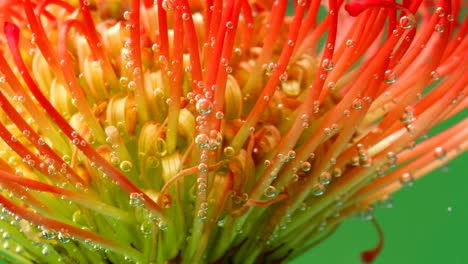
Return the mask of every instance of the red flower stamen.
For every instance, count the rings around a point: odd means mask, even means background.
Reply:
[[[342,221],[445,163],[467,149],[467,119],[435,137],[419,142],[437,124],[466,109],[468,105],[467,21],[457,22],[462,4],[459,0],[421,1],[369,0],[347,3],[341,0],[299,0],[294,3],[284,0],[177,0],[137,1],[79,0],[74,4],[64,0],[13,0],[0,4],[0,23],[4,23],[3,51],[0,55],[0,106],[4,114],[0,116],[0,174],[2,212],[0,226],[17,244],[24,245],[25,254],[16,254],[7,243],[3,250],[21,261],[139,263],[167,262],[210,263],[221,261],[247,263],[288,261],[329,236]],[[375,224],[381,238],[377,247],[362,254],[363,261],[371,262],[382,249],[383,241],[381,229]]]
[[[383,232],[380,226],[376,220],[374,219],[373,218],[372,222],[376,229],[377,229],[379,237],[379,241],[377,246],[375,248],[361,253],[361,258],[364,263],[372,263],[381,251],[384,243]]]

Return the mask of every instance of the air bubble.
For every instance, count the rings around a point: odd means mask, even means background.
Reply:
[[[25,97],[20,95],[20,96],[13,97],[13,99],[17,101],[19,103],[24,103],[25,101]]]
[[[266,69],[266,74],[269,75],[275,71],[276,71],[277,65],[277,64],[273,62],[269,62],[271,63],[267,64]]]
[[[413,115],[414,111],[414,107],[410,105],[409,105],[405,107],[404,110],[405,114],[412,115]]]
[[[56,175],[57,174],[57,170],[56,169],[53,165],[49,165],[47,169],[48,173],[48,174],[52,175]]]
[[[319,181],[322,185],[326,185],[330,183],[332,178],[330,173],[328,172],[323,172],[319,177]]]
[[[228,66],[229,64],[229,60],[228,59],[223,57],[222,59],[221,57],[220,63],[224,66]]]
[[[411,173],[407,172],[406,172],[401,175],[400,180],[401,185],[405,187],[409,187],[413,185],[414,183],[414,179]]]
[[[353,99],[352,105],[353,109],[360,110],[358,109],[362,109],[363,105],[363,100],[359,98],[358,98],[354,100]]]
[[[143,234],[147,235],[152,233],[153,231],[153,221],[148,219],[147,218],[140,226],[140,230]]]
[[[220,145],[222,143],[223,137],[221,133],[219,132],[221,131],[215,130],[210,130],[210,138],[214,140],[217,145]]]
[[[58,240],[62,243],[66,243],[70,242],[71,238],[70,234],[65,232],[59,232],[58,236]]]
[[[311,170],[311,164],[309,162],[305,161],[303,163],[302,161],[301,167],[302,171],[307,172]]]
[[[328,59],[325,59],[323,60],[321,65],[322,65],[323,70],[327,71],[331,71],[334,67],[334,62],[332,60]]]
[[[443,33],[445,31],[445,27],[441,24],[437,24],[434,29],[435,32],[438,33]]]
[[[396,156],[394,152],[387,152],[387,159],[390,160],[396,160]]]
[[[204,220],[206,219],[208,214],[207,211],[203,210],[199,210],[197,214],[198,219],[200,220]]]
[[[364,220],[368,221],[373,219],[374,217],[374,208],[371,206],[368,207],[368,208],[360,213],[360,217],[363,221]]]
[[[169,226],[167,222],[163,220],[160,220],[158,223],[158,228],[163,231],[168,230]]]
[[[196,136],[195,141],[196,145],[200,148],[206,148],[208,146],[209,142],[209,137],[208,135],[203,133]]]
[[[445,15],[445,9],[442,7],[437,7],[435,11],[435,14],[440,17],[446,16]]]
[[[154,53],[159,53],[160,51],[160,44],[158,43],[154,43],[151,48]],[[121,78],[123,78],[122,76]]]
[[[162,6],[165,11],[172,11],[174,7],[173,8],[173,4],[172,0],[163,0],[162,2]]]
[[[268,186],[264,191],[264,195],[267,197],[272,198],[276,196],[277,195],[277,191],[275,187],[273,186]]]
[[[393,70],[386,70],[384,76],[384,83],[391,84],[395,83],[397,79],[397,75],[395,71]]]
[[[229,29],[233,29],[234,27],[234,23],[232,21],[228,21],[227,23],[226,21],[226,27]]]
[[[131,193],[130,196],[129,204],[134,207],[136,207],[143,206],[145,203],[144,195],[142,193],[138,193],[134,192],[135,193]]]
[[[297,0],[296,2],[298,6],[306,6],[307,0]]]
[[[383,199],[381,199],[378,203],[379,207],[389,209],[387,208],[392,208],[393,206],[393,202],[394,204],[392,197],[387,195],[388,196],[383,197]]]
[[[203,115],[200,115],[196,117],[196,122],[199,124],[205,124],[207,120],[207,117]]]
[[[15,249],[15,252],[18,254],[23,254],[23,248],[19,245],[17,245]]]
[[[223,119],[224,117],[224,113],[221,111],[217,111],[215,115],[217,119]]]
[[[293,174],[291,180],[292,182],[296,182],[299,181],[300,178],[298,174]]]
[[[131,19],[131,12],[129,11],[125,11],[123,14],[123,18],[128,21],[129,20]]]
[[[351,48],[353,48],[355,45],[354,41],[351,39],[347,39],[345,43],[346,47]]]
[[[445,158],[447,153],[445,149],[442,147],[436,147],[434,150],[434,154],[436,159],[441,160]]]
[[[347,109],[343,111],[344,118],[345,117],[350,117],[351,115],[351,111]]]
[[[288,78],[288,74],[285,72],[284,72],[279,76],[279,80],[283,82],[287,80]]]
[[[440,74],[436,71],[432,71],[430,75],[431,75],[432,80],[437,81],[440,79]]]
[[[323,195],[325,191],[325,187],[322,184],[318,183],[316,184],[312,187],[312,192],[315,196],[319,196]]]
[[[223,153],[224,151],[224,155],[226,155],[228,157],[232,157],[235,153],[235,152],[234,148],[230,147],[229,145],[228,147],[224,148]]]
[[[224,227],[225,223],[226,223],[226,219],[224,218],[222,219],[217,222],[217,226],[220,227]]]
[[[212,105],[211,101],[205,98],[202,98],[198,100],[196,104],[196,108],[199,113],[203,115],[207,115],[207,114],[211,113],[212,109],[213,109],[213,105]]]
[[[51,256],[52,252],[52,250],[49,245],[44,245],[44,246],[41,252],[45,257],[47,257]]]
[[[334,168],[332,172],[332,175],[335,177],[341,177],[342,175],[342,170],[339,168]]]
[[[381,178],[385,176],[385,170],[381,168],[377,168],[376,171],[376,176],[377,178]]]
[[[182,15],[182,19],[186,21],[188,21],[190,18],[190,14],[187,13],[183,13]]]
[[[400,119],[401,122],[405,124],[407,124],[413,121],[413,116],[410,114],[406,114],[406,113],[402,115]]]
[[[407,129],[408,133],[412,134],[415,133],[416,129],[415,125],[413,124],[407,124],[406,127],[406,131]]]
[[[135,90],[137,85],[136,86],[136,82],[132,81],[130,81],[127,86],[130,91],[134,91]]]
[[[413,26],[415,22],[413,18],[410,16],[402,16],[399,21],[399,25],[404,29],[409,29]]]
[[[205,163],[200,163],[198,166],[198,170],[203,173],[203,172],[207,172],[208,170],[208,165]]]

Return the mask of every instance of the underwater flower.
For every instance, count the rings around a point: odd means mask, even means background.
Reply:
[[[464,152],[468,146],[468,119],[431,138],[425,136],[432,127],[466,109],[468,82],[467,44],[468,19],[459,20],[462,4],[459,0],[421,1],[391,1],[369,0],[358,2],[299,0],[289,7],[287,0],[193,0],[118,1],[106,0],[0,0],[0,24],[4,27],[0,43],[0,157],[1,251],[9,261],[20,263],[278,263],[292,259],[328,237],[344,219],[356,214],[371,219],[373,204],[387,204],[392,193]],[[377,247],[362,254],[363,261],[371,262],[382,247],[382,240]]]

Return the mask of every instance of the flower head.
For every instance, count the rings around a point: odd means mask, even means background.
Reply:
[[[357,212],[369,216],[373,203],[387,199],[391,193],[463,152],[467,149],[468,119],[421,143],[428,129],[466,108],[468,83],[467,38],[468,20],[459,21],[460,1],[402,2],[369,0],[358,2],[299,0],[288,8],[288,1],[207,0],[106,1],[21,0],[0,2],[0,20],[4,33],[0,43],[0,175],[2,212],[0,226],[3,233],[4,253],[22,263],[122,263],[126,261],[140,263],[256,263],[288,260],[316,244],[343,220]],[[363,253],[363,261],[370,262],[382,247]]]

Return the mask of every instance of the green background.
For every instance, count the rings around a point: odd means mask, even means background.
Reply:
[[[468,264],[468,153],[464,153],[448,163],[447,165],[436,170],[419,180],[411,187],[402,189],[393,195],[394,201],[393,209],[383,209],[376,206],[375,217],[382,228],[384,233],[384,248],[372,264],[431,264],[435,263],[448,264]],[[360,252],[376,247],[378,240],[378,234],[371,222],[360,220],[357,216],[345,221],[331,237],[305,254],[293,260],[291,264],[313,263],[322,264],[360,264]],[[441,130],[468,116],[468,109],[465,109],[454,118],[432,130],[431,135]]]

